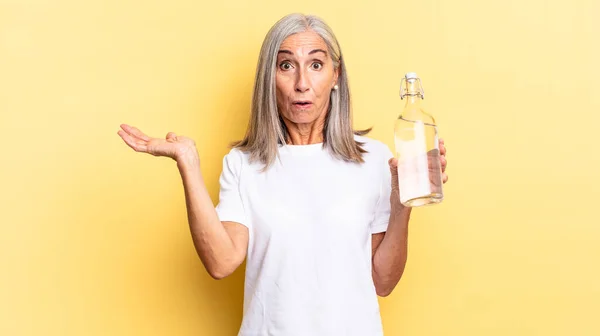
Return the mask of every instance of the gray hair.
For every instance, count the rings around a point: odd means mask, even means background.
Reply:
[[[233,144],[233,147],[250,153],[250,162],[258,161],[264,164],[266,169],[273,163],[277,156],[279,145],[285,144],[288,136],[287,130],[277,108],[276,93],[276,62],[279,49],[283,41],[291,35],[311,30],[318,34],[323,39],[327,46],[335,68],[339,70],[338,83],[338,89],[331,92],[329,107],[325,121],[323,132],[324,145],[334,157],[345,161],[359,163],[364,162],[362,154],[367,152],[361,146],[365,144],[355,140],[354,135],[366,135],[371,129],[354,131],[352,127],[351,104],[348,80],[340,46],[331,28],[319,17],[294,13],[281,18],[268,32],[261,47],[256,73],[252,103],[250,120],[244,139]]]

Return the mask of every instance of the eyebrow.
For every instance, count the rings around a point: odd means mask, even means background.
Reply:
[[[315,53],[321,52],[325,54],[326,56],[327,54],[328,53],[324,50],[320,49],[314,49],[316,50],[311,50],[313,51],[309,52],[309,55],[311,55]]]
[[[321,49],[316,49],[311,51],[307,54],[311,55],[320,52],[325,53],[323,54],[327,55],[327,53],[325,50]],[[286,54],[293,55],[293,52],[289,50],[283,49],[278,51],[278,54],[282,54],[282,53]]]

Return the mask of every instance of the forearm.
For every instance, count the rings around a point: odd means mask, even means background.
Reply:
[[[390,218],[387,230],[384,237],[373,256],[373,277],[375,285],[380,296],[386,296],[390,294],[400,279],[404,271],[407,258],[408,223],[410,218],[411,208],[403,206],[399,201],[399,197],[397,197],[398,201],[393,201],[397,198],[392,195],[392,200]]]
[[[196,156],[191,155],[184,159],[177,160],[177,164],[183,181],[188,219],[190,230],[195,248],[203,264],[211,276],[215,278],[221,278],[229,274],[237,267],[235,259],[235,247],[232,240],[224,226],[219,219],[201,174],[199,161]]]

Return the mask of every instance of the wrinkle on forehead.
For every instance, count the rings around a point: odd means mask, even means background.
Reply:
[[[309,52],[316,49],[321,49],[327,51],[329,50],[324,40],[318,34],[311,30],[291,35],[284,40],[280,46],[280,50],[289,50],[297,56],[308,56]]]

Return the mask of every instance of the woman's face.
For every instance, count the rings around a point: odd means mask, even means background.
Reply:
[[[334,68],[333,63],[326,44],[318,34],[312,31],[307,31],[292,35],[285,39],[281,45],[277,59],[276,85],[277,103],[280,114],[286,119],[296,124],[310,124],[318,120],[324,121],[328,108],[331,90],[336,83],[339,72]]]

